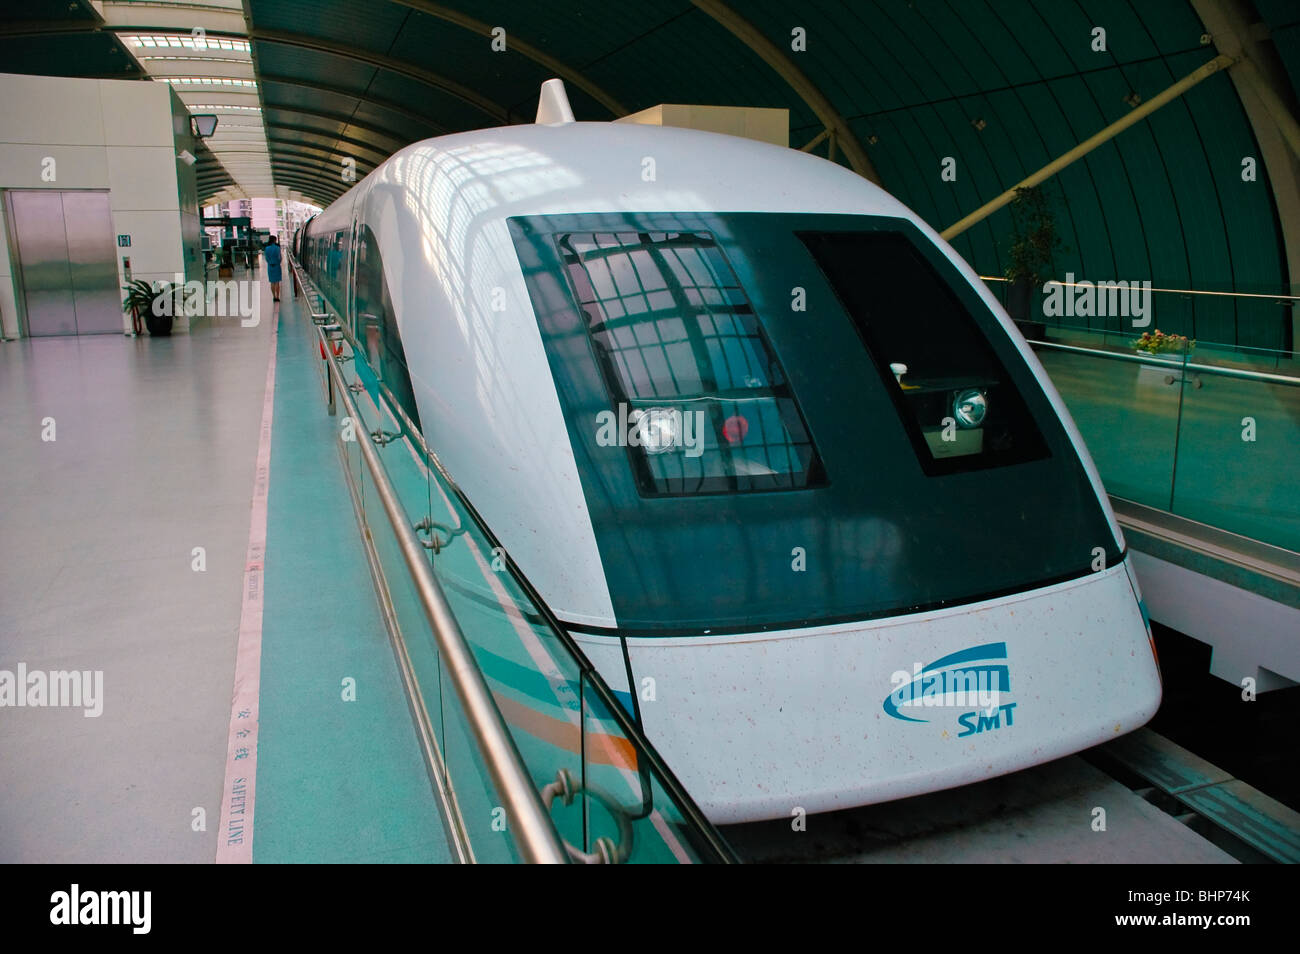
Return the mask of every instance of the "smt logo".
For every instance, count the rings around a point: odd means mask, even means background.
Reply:
[[[928,722],[928,718],[921,718],[922,710],[932,708],[976,710],[959,714],[955,720],[962,729],[958,737],[1001,728],[1003,715],[1007,726],[1012,726],[1014,703],[1002,703],[1000,694],[1011,691],[1006,643],[990,643],[973,647],[948,655],[926,665],[915,663],[912,672],[900,669],[891,676],[892,691],[883,703],[884,711],[892,717],[908,722]]]
[[[130,925],[134,934],[149,934],[151,927],[151,891],[81,891],[78,884],[73,883],[69,891],[56,891],[51,896],[50,922],[55,925]]]

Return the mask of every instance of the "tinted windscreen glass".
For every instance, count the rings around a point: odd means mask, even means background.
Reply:
[[[554,386],[619,632],[678,635],[790,627],[903,613],[984,599],[1089,574],[1099,546],[1112,567],[1121,555],[1094,488],[1050,400],[1004,327],[941,247],[904,220],[882,216],[775,213],[563,213],[511,218],[510,226]],[[677,420],[646,422],[653,447],[623,439],[637,432],[629,413],[656,409],[705,410],[702,451],[696,458],[676,448]],[[901,383],[889,364],[907,364]],[[968,394],[984,395],[982,411]]]
[[[621,233],[566,233],[555,237],[615,406],[604,420],[603,441],[625,443],[642,492],[651,495],[798,489],[821,482],[821,466],[784,374],[733,271],[710,234],[679,232],[629,232]]]
[[[1023,400],[968,310],[907,238],[896,231],[799,233],[846,309],[888,390],[927,475],[1011,464],[1046,456],[1049,452]]]

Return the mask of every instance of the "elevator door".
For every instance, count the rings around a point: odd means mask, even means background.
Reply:
[[[82,334],[121,333],[123,325],[108,191],[13,190],[8,194],[24,299],[29,336]]]

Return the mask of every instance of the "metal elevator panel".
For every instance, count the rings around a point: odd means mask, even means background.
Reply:
[[[109,195],[104,191],[12,190],[8,195],[26,316],[27,332],[31,337],[84,334],[121,333],[123,326]]]
[[[62,194],[64,224],[68,253],[68,261],[75,304],[76,329],[78,334],[122,333],[123,329],[121,297],[119,291],[113,228],[108,191],[70,191]]]
[[[76,334],[75,309],[64,224],[62,196],[59,191],[10,191],[11,221],[16,241],[27,322],[27,332],[31,337]]]

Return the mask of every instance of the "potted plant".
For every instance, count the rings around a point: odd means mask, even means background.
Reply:
[[[1183,380],[1184,371],[1179,362],[1181,356],[1189,354],[1196,344],[1195,340],[1176,334],[1166,334],[1157,329],[1152,332],[1145,332],[1131,344],[1138,354],[1154,357],[1168,356],[1165,360],[1151,364],[1143,363],[1139,369],[1139,383],[1158,383],[1168,385]],[[1202,387],[1198,376],[1192,374],[1191,379],[1195,387]]]
[[[132,313],[133,328],[136,334],[140,333],[141,317],[151,336],[167,336],[171,333],[174,315],[183,314],[184,300],[184,285],[163,282],[155,286],[144,280],[135,280],[123,287],[128,292],[123,304],[124,311]]]
[[[1047,197],[1039,186],[1016,189],[1016,196],[1010,204],[1012,229],[1005,276],[1010,285],[1007,303],[1008,311],[1027,338],[1042,340],[1046,325],[1032,309],[1036,290],[1051,272],[1054,252],[1061,246],[1054,219]]]
[[[1195,346],[1195,340],[1190,340],[1185,336],[1174,334],[1166,334],[1157,329],[1152,332],[1144,332],[1142,336],[1133,342],[1133,346],[1138,353],[1150,355],[1190,352]]]

